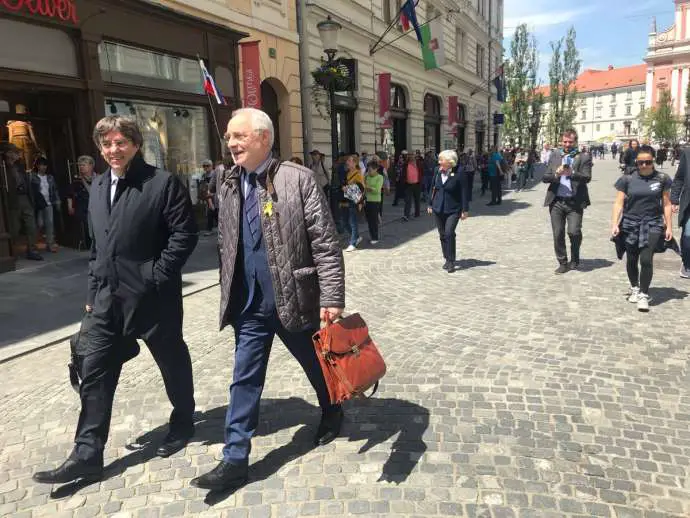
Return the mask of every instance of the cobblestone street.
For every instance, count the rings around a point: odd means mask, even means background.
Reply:
[[[362,312],[388,364],[388,373],[374,399],[348,403],[342,437],[324,448],[311,447],[320,414],[314,395],[297,363],[277,340],[272,351],[258,434],[253,444],[249,484],[235,493],[216,495],[189,486],[190,479],[214,467],[220,457],[223,423],[233,365],[233,332],[217,332],[219,288],[215,287],[185,298],[185,335],[193,359],[198,416],[197,433],[187,449],[166,460],[154,456],[155,446],[164,437],[170,408],[159,371],[145,347],[139,357],[125,365],[115,401],[104,481],[90,485],[45,486],[31,481],[32,472],[57,466],[70,451],[79,405],[67,378],[68,342],[0,364],[0,516],[121,517],[213,516],[239,518],[270,518],[312,516],[417,517],[450,516],[511,518],[562,517],[661,518],[690,516],[690,402],[688,366],[688,323],[690,282],[678,278],[679,258],[672,252],[656,256],[651,311],[644,315],[624,299],[628,286],[623,263],[618,262],[608,235],[617,166],[611,159],[595,162],[590,192],[594,204],[585,212],[582,270],[557,276],[547,208],[542,207],[545,188],[541,183],[526,192],[507,194],[501,207],[488,207],[476,190],[470,218],[458,227],[458,252],[461,268],[452,275],[444,272],[438,237],[430,217],[385,225],[381,243],[346,255],[348,312]],[[400,209],[385,202],[386,220]]]

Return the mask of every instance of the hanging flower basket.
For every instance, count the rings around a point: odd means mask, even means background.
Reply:
[[[312,71],[312,76],[316,84],[326,90],[332,88],[336,91],[346,91],[352,89],[353,81],[348,68],[344,64],[338,63],[332,64],[324,64]]]

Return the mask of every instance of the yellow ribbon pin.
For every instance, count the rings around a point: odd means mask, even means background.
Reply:
[[[271,217],[273,213],[273,206],[272,201],[269,201],[264,204],[263,211],[266,217]]]

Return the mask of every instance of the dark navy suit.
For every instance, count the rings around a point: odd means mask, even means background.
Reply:
[[[467,176],[459,166],[450,172],[444,184],[440,168],[436,170],[432,186],[432,194],[431,207],[434,214],[443,252],[444,259],[454,263],[456,259],[456,236],[455,232],[461,213],[469,211],[469,190]]]
[[[249,224],[250,188],[243,172],[242,178],[241,215],[238,250],[231,290],[231,320],[235,333],[235,363],[232,383],[230,389],[230,403],[226,415],[225,431],[224,462],[246,466],[251,448],[251,439],[258,425],[260,400],[264,385],[272,342],[276,334],[301,365],[316,392],[321,408],[327,410],[330,406],[329,395],[312,341],[316,329],[308,329],[295,332],[288,332],[279,320],[264,239],[261,232],[254,238]],[[265,185],[265,172],[259,174],[258,181]],[[253,196],[259,196],[255,188]]]

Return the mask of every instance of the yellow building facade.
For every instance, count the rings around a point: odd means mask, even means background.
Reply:
[[[300,80],[296,4],[287,0],[166,0],[154,3],[217,24],[224,25],[233,30],[249,34],[239,43],[255,41],[259,42],[262,109],[272,117],[276,131],[276,141],[274,149],[285,161],[293,156],[302,156],[302,114],[300,94]],[[239,79],[240,97],[244,103],[246,96],[243,81],[246,66],[240,49],[238,58],[240,75]]]

